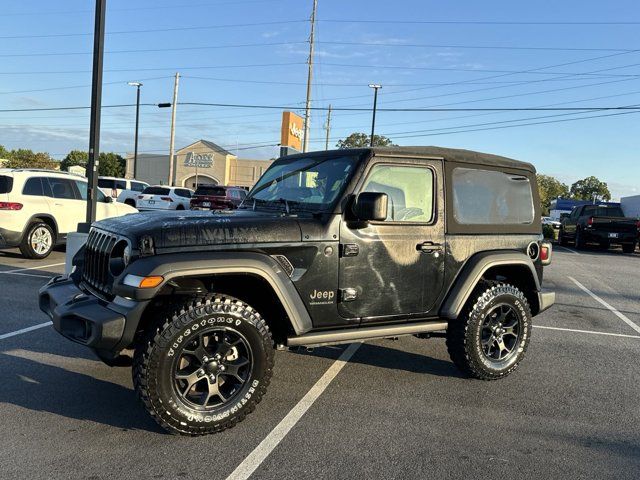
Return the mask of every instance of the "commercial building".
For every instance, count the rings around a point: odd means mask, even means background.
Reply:
[[[170,164],[169,155],[138,154],[138,164],[136,170],[136,179],[152,184],[169,184],[194,189],[199,184],[233,185],[249,187],[253,186],[264,172],[271,164],[272,160],[263,160],[241,159],[213,142],[205,140],[200,140],[176,151],[173,161],[173,173],[171,181],[169,180],[170,170]],[[132,155],[127,155],[126,178],[134,178],[134,160]]]
[[[640,218],[640,195],[621,197],[621,206],[626,217],[631,217]]]

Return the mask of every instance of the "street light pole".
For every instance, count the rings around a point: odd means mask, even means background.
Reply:
[[[175,130],[176,114],[178,93],[179,81],[180,74],[176,72],[175,76],[172,109],[171,126],[170,137],[169,180],[169,186],[173,186],[174,180],[173,181],[174,173],[174,158],[175,150],[174,152],[175,142]]]
[[[100,136],[101,104],[104,48],[105,24],[106,0],[96,0],[94,34],[93,62],[91,102],[89,142],[89,155],[87,168],[88,172],[88,182],[86,218],[86,223],[78,224],[78,231],[88,233],[91,225],[96,218],[98,187],[99,146]]]
[[[139,82],[128,82],[128,85],[137,87],[136,106],[135,134],[134,141],[134,162],[133,175],[134,179],[137,178],[138,166],[138,144],[139,122],[140,94],[140,88],[143,84]]]
[[[376,84],[368,84],[369,87],[374,89],[374,100],[373,104],[372,123],[370,141],[370,146],[373,147],[374,145],[374,140],[375,122],[377,105],[377,101],[378,91],[383,86]]]

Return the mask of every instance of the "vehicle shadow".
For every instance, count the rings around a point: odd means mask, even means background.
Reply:
[[[440,360],[421,353],[419,354],[372,343],[364,343],[348,362],[357,363],[382,368],[438,376],[463,378],[463,376],[451,361]],[[317,356],[322,357],[336,358],[335,349],[341,354],[343,347],[326,348],[322,347],[309,352],[303,349],[295,350],[296,354]]]
[[[8,403],[33,411],[50,413],[73,419],[90,421],[124,430],[142,430],[162,434],[166,434],[139,406],[133,390],[114,383],[28,359],[0,353],[0,367],[2,371],[2,387],[0,391],[0,403]]]

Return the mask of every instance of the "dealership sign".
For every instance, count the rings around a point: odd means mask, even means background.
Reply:
[[[210,168],[214,165],[214,157],[212,153],[200,153],[188,152],[185,159],[184,164],[185,167]]]
[[[304,123],[303,118],[292,112],[286,111],[282,113],[281,136],[281,146],[300,151],[302,150],[302,140],[304,136]]]

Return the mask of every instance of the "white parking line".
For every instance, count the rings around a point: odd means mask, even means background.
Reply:
[[[630,338],[635,338],[640,339],[640,335],[634,335],[614,333],[596,331],[592,331],[575,329],[555,327],[535,325],[532,327],[534,328],[563,331],[590,334],[600,335],[621,337]]]
[[[354,343],[349,346],[299,402],[293,408],[283,419],[267,436],[245,459],[227,478],[227,480],[244,480],[249,478],[252,474],[283,439],[324,391],[361,345],[361,343]]]
[[[28,327],[12,332],[0,335],[0,340],[1,340],[15,336],[45,327],[53,324],[50,320],[47,322],[36,325]]]
[[[557,245],[555,245],[554,248],[557,249],[561,249],[570,253],[577,255],[582,255],[578,252],[563,246]]]
[[[43,275],[33,274],[21,272],[0,272],[1,273],[6,273],[12,275],[25,276],[43,278],[51,278],[54,276],[50,275]]]
[[[640,333],[640,327],[619,311],[614,307],[609,304],[601,298],[592,292],[573,277],[569,276],[567,277],[571,280],[582,290],[608,309],[633,329],[639,333]]]
[[[46,265],[24,268],[17,269],[5,271],[0,271],[0,274],[7,274],[26,271],[33,270],[43,269],[46,268],[64,265],[66,264],[64,262],[60,263]]]

